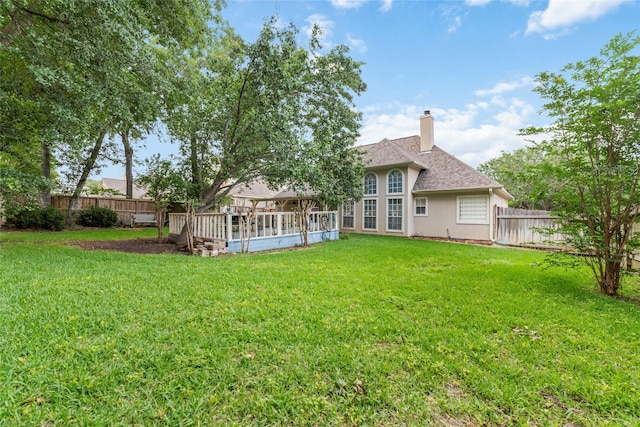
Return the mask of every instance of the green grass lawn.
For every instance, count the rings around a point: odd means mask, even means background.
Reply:
[[[545,257],[541,252],[359,235],[301,250],[210,258],[83,251],[60,243],[65,240],[94,239],[107,235],[153,237],[156,229],[103,231],[79,238],[77,233],[6,233],[0,236],[0,425],[222,425],[461,425],[551,425],[555,426],[638,425],[640,414],[640,305],[628,300],[600,296],[587,273],[533,267]]]

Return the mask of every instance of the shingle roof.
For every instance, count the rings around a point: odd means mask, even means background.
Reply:
[[[363,159],[367,168],[386,167],[396,165],[416,164],[420,168],[427,166],[421,164],[420,159],[406,151],[402,146],[397,143],[403,139],[393,140],[385,139],[375,144],[366,145],[358,147],[364,152]]]
[[[126,195],[126,187],[127,181],[125,179],[106,178],[102,177],[99,183],[99,188],[109,189],[117,191],[123,196]],[[133,187],[133,191],[132,198],[149,198],[146,194],[147,190],[138,186],[134,182]]]
[[[278,194],[281,190],[271,190],[266,183],[260,180],[257,180],[250,183],[239,185],[233,188],[229,193],[229,195],[234,196],[250,198],[269,198],[274,196]]]
[[[392,140],[384,139],[378,143],[359,147],[365,152],[364,157],[367,169],[386,166],[391,167],[395,165],[408,164],[419,166],[421,170],[412,190],[414,192],[445,191],[486,188],[503,189],[502,185],[486,176],[460,160],[436,146],[427,152],[420,152],[420,136],[412,136]]]
[[[229,193],[229,195],[241,197],[245,197],[249,199],[280,200],[296,199],[313,197],[315,196],[306,190],[302,195],[295,191],[290,189],[279,189],[273,190],[264,182],[260,180],[256,180],[249,183],[236,186]]]

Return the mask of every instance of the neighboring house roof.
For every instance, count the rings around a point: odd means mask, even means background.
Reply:
[[[123,196],[126,195],[126,179],[102,178],[101,177],[98,187],[104,189],[108,189],[116,191],[122,194]],[[147,198],[145,189],[138,187],[134,182],[133,187],[133,191],[132,198]]]
[[[273,197],[273,200],[290,200],[309,199],[313,199],[318,195],[309,191],[305,191],[301,193],[293,190],[283,190]]]
[[[233,188],[228,194],[230,196],[243,197],[251,199],[255,198],[264,199],[268,199],[272,198],[278,194],[282,190],[272,190],[268,187],[266,183],[258,180],[250,183],[246,184],[239,185]]]
[[[438,147],[434,145],[430,151],[420,152],[420,135],[391,140],[385,139],[377,143],[358,147],[363,151],[366,168],[370,170],[405,165],[420,168],[420,172],[411,192],[427,192],[484,189],[494,189],[502,193],[505,198],[512,199],[511,195],[504,189],[503,185],[489,178],[475,169]]]
[[[267,184],[259,180],[257,180],[250,183],[239,185],[233,188],[229,193],[230,196],[235,197],[242,197],[250,199],[263,200],[278,200],[303,199],[313,197],[313,195],[307,195],[307,194],[300,196],[296,191],[284,189],[279,189],[273,190],[269,188]]]

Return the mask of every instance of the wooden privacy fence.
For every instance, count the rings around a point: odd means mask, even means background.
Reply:
[[[563,237],[559,234],[548,235],[539,233],[536,229],[549,228],[556,228],[554,218],[548,211],[542,210],[531,210],[501,207],[496,207],[495,218],[494,238],[497,244],[520,246],[550,247],[549,241],[561,241]]]
[[[543,235],[536,231],[536,228],[556,228],[555,219],[548,211],[540,210],[530,210],[511,208],[496,207],[495,218],[494,238],[496,243],[500,244],[518,246],[526,246],[544,249],[557,248],[557,246],[553,246],[550,242],[559,242],[563,240],[563,236],[559,233],[548,235]],[[625,265],[627,268],[640,269],[640,250],[627,252]],[[640,233],[640,222],[633,224],[633,233]]]
[[[94,196],[79,197],[79,205],[80,209],[85,209],[94,206],[108,208],[116,212],[120,221],[124,224],[131,224],[131,219],[133,214],[155,214],[155,204],[152,200],[146,199],[135,199],[113,198]],[[67,217],[69,213],[69,203],[72,196],[58,195],[51,196],[51,205],[63,212]]]

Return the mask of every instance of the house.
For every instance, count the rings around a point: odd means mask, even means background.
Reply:
[[[111,178],[101,178],[98,184],[98,189],[100,190],[107,191],[118,196],[124,197],[126,194],[126,188],[127,184],[126,177],[123,175],[121,179]],[[147,198],[145,189],[138,187],[134,182],[133,187],[133,194],[132,196],[134,199]]]
[[[496,206],[505,207],[512,197],[501,184],[487,177],[434,144],[434,119],[428,110],[420,118],[420,135],[390,140],[384,139],[377,143],[358,147],[363,153],[366,169],[364,177],[364,195],[362,201],[346,201],[341,208],[340,231],[403,236],[418,236],[454,239],[492,241],[494,234],[494,211]]]

